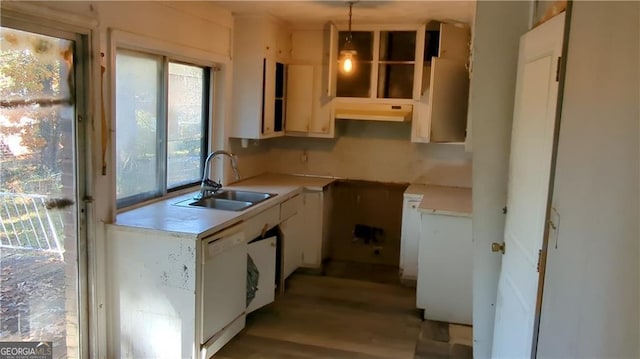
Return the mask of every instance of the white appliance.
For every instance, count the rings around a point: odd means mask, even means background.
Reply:
[[[201,311],[202,315],[201,326],[201,343],[207,358],[220,348],[244,327],[244,321],[246,302],[247,245],[243,228],[239,225],[230,228],[203,240],[202,245],[202,286]]]

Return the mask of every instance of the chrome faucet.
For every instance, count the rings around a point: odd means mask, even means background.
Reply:
[[[215,193],[221,189],[222,185],[218,179],[218,182],[212,180],[208,178],[208,176],[210,169],[210,163],[215,156],[222,155],[229,157],[231,161],[231,165],[233,170],[235,174],[236,180],[240,179],[237,163],[237,156],[229,152],[221,150],[219,150],[211,153],[206,157],[203,175],[201,183],[200,192],[194,196],[194,200],[199,200],[211,193]]]

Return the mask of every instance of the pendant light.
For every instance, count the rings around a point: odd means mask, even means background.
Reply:
[[[353,71],[355,59],[357,52],[352,42],[352,33],[351,29],[352,23],[352,12],[353,2],[349,2],[349,13],[348,32],[346,36],[346,41],[342,48],[340,52],[340,60],[342,64],[342,68],[343,72],[347,73],[351,73]]]

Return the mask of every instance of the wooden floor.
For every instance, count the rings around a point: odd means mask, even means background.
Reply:
[[[274,358],[380,358],[413,359],[422,322],[419,311],[415,307],[415,289],[400,286],[324,276],[295,274],[288,280],[286,293],[276,298],[275,302],[249,315],[246,328],[220,351],[214,358],[227,359]]]
[[[421,359],[442,358],[471,359],[471,327],[421,320],[421,311],[415,308],[415,289],[385,282],[392,282],[384,271],[365,272],[357,265],[340,264],[328,266],[330,276],[295,274],[288,279],[285,294],[277,297],[275,302],[250,314],[247,318],[246,328],[214,356],[219,359],[294,358],[376,359],[385,358],[393,359],[412,358]],[[354,280],[354,273],[360,273],[360,280]]]

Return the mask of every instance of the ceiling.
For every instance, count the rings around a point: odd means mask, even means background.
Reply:
[[[472,24],[475,11],[475,1],[446,0],[442,1],[408,1],[386,0],[382,1],[370,0],[355,1],[353,7],[353,24],[372,23],[419,23],[434,20]],[[267,13],[292,24],[302,24],[323,23],[328,21],[341,22],[348,22],[348,1],[308,0],[293,1],[214,1],[215,4],[230,11],[234,14],[258,14]]]

